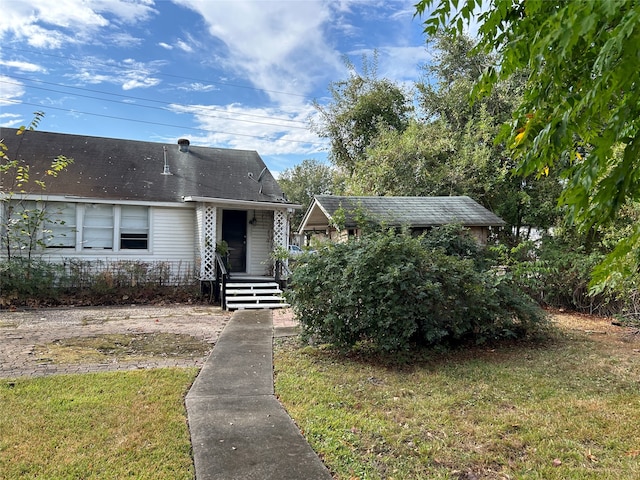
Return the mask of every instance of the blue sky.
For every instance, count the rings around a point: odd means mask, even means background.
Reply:
[[[307,125],[315,113],[312,102],[327,103],[329,82],[348,78],[343,59],[346,55],[359,69],[364,54],[371,58],[375,49],[378,53],[378,76],[409,86],[423,74],[420,67],[430,59],[419,19],[413,17],[415,0],[285,0],[45,0],[15,1],[3,0],[0,34],[0,126],[15,127],[28,123],[36,110],[46,112],[39,130],[138,140],[172,142],[184,136],[196,145],[257,150],[275,174],[308,158],[324,160],[328,143],[311,132]]]

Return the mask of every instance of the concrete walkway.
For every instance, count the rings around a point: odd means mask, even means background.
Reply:
[[[331,475],[274,396],[272,351],[273,329],[272,311],[266,310],[253,311],[241,310],[236,312],[222,333],[186,398],[186,404],[191,435],[197,480],[331,480]]]

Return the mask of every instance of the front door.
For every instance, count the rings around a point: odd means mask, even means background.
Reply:
[[[231,272],[241,273],[246,271],[247,235],[247,212],[238,210],[223,210],[222,221],[222,240],[227,242],[229,249],[229,265]]]

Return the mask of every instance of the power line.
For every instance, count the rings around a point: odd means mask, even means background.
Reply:
[[[260,139],[261,140],[270,140],[269,138],[261,136],[231,132],[217,131],[209,130],[201,128],[170,124],[115,116],[81,111],[50,106],[47,106],[46,108],[70,113],[86,115],[117,120],[120,120],[166,127],[186,129],[194,131],[198,131],[215,134],[222,134]],[[34,106],[40,108],[44,107],[40,104],[26,102],[5,98],[0,98],[0,101],[9,103]],[[280,141],[297,143],[321,147],[326,145],[321,143],[298,140],[288,139],[282,139]]]
[[[27,81],[71,89],[112,96],[116,97],[166,105],[172,105],[176,103],[166,102],[153,99],[109,92],[81,87],[71,86],[59,83],[51,82],[8,74],[3,74],[3,76],[23,81]],[[285,118],[239,112],[233,112],[234,115],[241,115],[251,117],[282,121],[294,123],[305,123],[298,120],[293,120]],[[205,107],[208,110],[216,111],[224,113],[230,113],[224,110],[209,106]],[[114,101],[97,97],[87,97],[101,100]],[[30,86],[30,88],[37,88],[45,90],[43,87]],[[57,93],[68,93],[66,92],[58,91]]]
[[[214,81],[209,79],[199,79],[190,77],[186,77],[158,72],[155,75],[184,80],[199,82],[204,82],[216,85],[220,85],[262,92],[296,97],[308,99],[306,95],[259,88],[250,86],[218,81]],[[33,54],[63,59],[69,62],[70,58],[66,56],[58,55],[23,49],[19,49],[3,46],[3,49],[23,53]],[[135,72],[140,71],[119,65],[114,65],[97,62],[92,62],[92,65],[96,65],[104,67],[113,68]]]
[[[168,103],[155,100],[149,100],[142,98],[104,92],[76,87],[68,87],[64,85],[41,81],[36,80],[26,79],[9,75],[5,75],[6,77],[23,80],[32,81],[69,88],[99,93],[152,102],[164,105],[167,107],[158,107],[147,105],[126,103],[117,100],[74,93],[29,85],[25,85],[22,83],[9,82],[5,80],[0,80],[1,83],[24,86],[28,88],[63,94],[71,94],[79,97],[115,103],[121,105],[143,108],[165,111],[171,111],[169,107],[172,105],[177,105],[184,108],[192,108],[190,106]],[[234,118],[230,116],[221,116],[203,113],[198,114],[210,118],[219,118],[230,121],[236,121],[269,126],[286,127],[280,124],[241,119],[242,118]],[[295,120],[281,119],[274,117],[261,116],[246,114],[247,115],[261,118],[274,119],[281,121],[287,121],[295,123],[303,123]],[[232,113],[223,110],[202,106],[202,110],[208,110],[219,111],[231,115]],[[285,128],[307,130],[307,127],[290,125]],[[237,113],[240,115],[246,115],[242,113]]]

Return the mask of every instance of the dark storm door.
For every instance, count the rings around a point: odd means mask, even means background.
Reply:
[[[247,234],[247,212],[238,210],[223,210],[222,225],[222,240],[227,242],[229,249],[229,264],[231,272],[246,272]]]

